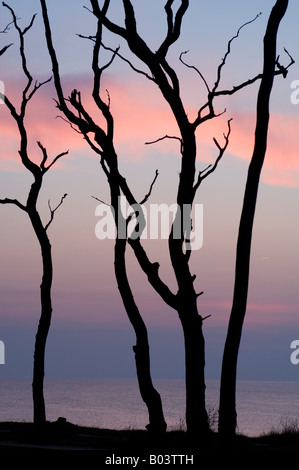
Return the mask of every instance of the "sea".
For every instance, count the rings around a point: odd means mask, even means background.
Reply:
[[[60,417],[64,417],[71,423],[84,426],[111,429],[144,429],[148,421],[147,410],[140,396],[136,379],[99,379],[95,378],[79,379],[45,379],[45,396],[47,421],[55,421]],[[238,381],[237,386],[238,433],[249,436],[259,436],[275,430],[281,430],[287,426],[299,426],[299,382],[242,381]],[[0,421],[15,421],[32,422],[32,403],[31,380],[19,379],[0,379]],[[158,379],[153,382],[162,399],[165,417],[169,430],[184,429],[185,425],[184,415],[185,401],[184,380],[174,379]],[[219,398],[219,380],[208,380],[206,394],[207,407],[212,425],[217,425],[217,413]]]

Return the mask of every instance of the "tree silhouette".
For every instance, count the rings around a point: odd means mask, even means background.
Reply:
[[[51,292],[53,273],[51,246],[47,231],[53,220],[55,212],[63,202],[66,195],[65,193],[58,204],[53,210],[49,201],[50,219],[45,225],[42,221],[37,206],[39,196],[45,174],[59,159],[69,152],[64,152],[58,155],[49,163],[48,151],[39,141],[37,143],[42,155],[41,164],[36,164],[30,157],[28,147],[28,135],[25,123],[25,117],[27,112],[28,104],[40,87],[49,82],[51,78],[41,83],[35,82],[28,68],[25,51],[25,35],[32,28],[35,18],[34,14],[28,26],[22,30],[12,8],[3,2],[4,7],[8,8],[13,18],[13,23],[19,37],[20,47],[19,49],[23,72],[26,79],[26,84],[23,90],[19,111],[8,96],[0,94],[1,98],[8,109],[17,126],[20,139],[19,155],[23,166],[32,174],[33,180],[25,205],[17,199],[4,198],[0,200],[0,204],[13,204],[28,215],[33,229],[40,245],[42,261],[42,278],[40,289],[41,313],[35,341],[32,390],[33,394],[33,419],[35,424],[42,425],[46,422],[45,400],[43,391],[45,370],[45,353],[46,343],[51,321],[52,311]]]
[[[138,32],[134,8],[130,0],[123,0],[124,18],[124,27],[114,23],[106,16],[110,2],[106,0],[102,9],[97,0],[91,0],[92,10],[97,18],[101,19],[108,30],[125,40],[130,50],[147,68],[149,72],[140,71],[129,61],[121,56],[117,49],[114,53],[126,61],[138,73],[144,76],[157,86],[172,112],[178,126],[179,136],[173,137],[180,142],[181,166],[176,200],[178,209],[169,237],[169,253],[178,288],[176,293],[171,292],[159,275],[159,263],[150,261],[139,237],[133,237],[128,240],[142,269],[146,274],[151,285],[166,303],[177,311],[183,329],[185,349],[186,411],[187,430],[192,433],[205,434],[209,428],[205,402],[205,345],[202,327],[204,318],[198,312],[197,300],[202,293],[197,293],[194,286],[195,277],[190,268],[191,247],[189,238],[192,225],[191,214],[195,196],[199,187],[205,178],[215,171],[228,145],[231,128],[231,120],[228,120],[228,130],[224,137],[223,146],[214,138],[218,154],[214,164],[196,173],[196,132],[198,127],[205,122],[218,116],[214,108],[215,97],[231,95],[261,78],[261,73],[230,89],[219,90],[222,70],[231,51],[231,42],[239,36],[241,29],[255,19],[241,26],[234,37],[229,41],[227,50],[217,70],[217,77],[213,87],[210,87],[199,69],[185,62],[184,53],[180,54],[180,61],[187,67],[194,70],[203,82],[207,91],[207,101],[198,108],[196,120],[190,121],[180,93],[180,82],[177,74],[166,57],[171,47],[180,37],[182,22],[189,5],[189,0],[182,0],[174,13],[174,0],[168,0],[164,7],[167,23],[166,37],[154,53]],[[187,216],[184,212],[184,223],[182,223],[181,215],[186,207],[190,208]],[[177,227],[180,227],[180,236],[178,236]],[[167,135],[156,140],[169,138]]]
[[[107,177],[111,194],[111,204],[117,222],[120,214],[122,223],[127,226],[132,217],[122,219],[118,196],[124,195],[130,206],[134,206],[135,228],[130,236],[126,233],[123,240],[117,235],[115,246],[115,272],[120,292],[128,315],[135,329],[137,341],[135,349],[137,372],[141,393],[148,406],[159,403],[152,416],[159,416],[155,428],[160,430],[163,423],[162,415],[159,409],[160,403],[149,397],[157,397],[157,392],[153,389],[150,377],[147,333],[127,279],[125,259],[126,246],[128,242],[149,282],[165,303],[177,312],[183,329],[185,348],[186,408],[186,422],[188,432],[196,434],[204,434],[209,430],[208,419],[205,404],[205,345],[202,327],[203,319],[198,310],[197,300],[202,293],[197,293],[194,286],[195,276],[191,271],[190,264],[191,254],[190,233],[192,229],[192,210],[196,193],[202,182],[215,171],[228,145],[232,122],[228,119],[228,129],[222,145],[214,138],[217,154],[215,163],[196,173],[196,132],[199,125],[220,115],[215,112],[214,102],[217,97],[231,95],[262,78],[261,73],[246,81],[229,89],[220,89],[221,75],[231,49],[231,43],[239,36],[241,29],[255,19],[241,26],[234,37],[230,40],[224,57],[217,69],[216,81],[211,88],[199,69],[185,62],[185,53],[180,54],[180,61],[187,67],[193,70],[204,84],[207,92],[207,99],[198,109],[197,116],[193,121],[189,119],[187,110],[181,97],[179,76],[169,62],[167,56],[171,47],[180,37],[183,18],[189,7],[189,0],[182,0],[174,13],[174,0],[168,0],[164,7],[167,23],[165,38],[154,53],[138,32],[134,9],[130,0],[123,0],[124,18],[124,26],[117,25],[108,18],[109,0],[104,0],[102,8],[96,0],[90,0],[92,11],[98,21],[97,35],[88,37],[94,44],[92,67],[94,79],[92,97],[105,120],[105,128],[96,122],[85,108],[79,91],[75,89],[66,100],[64,96],[56,54],[53,44],[45,0],[41,0],[48,49],[51,58],[57,97],[57,105],[71,125],[80,132],[93,150],[99,155],[103,170]],[[114,122],[110,109],[110,96],[104,101],[100,88],[102,74],[112,63],[116,57],[122,59],[139,74],[158,87],[164,100],[168,103],[178,126],[179,136],[161,136],[156,141],[171,138],[178,140],[181,159],[181,168],[177,190],[177,212],[169,236],[168,245],[172,267],[177,283],[177,291],[173,292],[159,275],[159,262],[152,262],[142,244],[141,237],[145,224],[144,216],[141,205],[134,196],[126,180],[119,171],[117,154],[113,144]],[[114,50],[102,44],[102,29],[103,25],[111,32],[125,40],[133,57],[137,57],[147,68],[146,72],[135,67],[132,62],[119,53],[119,49]],[[99,56],[101,48],[112,51],[111,61],[99,68]],[[274,74],[279,74],[283,71],[278,67]]]
[[[234,293],[232,306],[223,357],[221,380],[219,416],[219,432],[225,435],[231,435],[235,433],[237,423],[236,402],[236,386],[237,364],[238,355],[244,319],[246,312],[250,265],[251,242],[260,176],[266,152],[269,120],[269,105],[274,76],[279,73],[286,77],[288,68],[293,62],[292,58],[288,67],[281,66],[276,57],[276,42],[279,25],[288,7],[288,0],[278,0],[271,11],[264,39],[264,66],[257,101],[255,138],[253,154],[249,167],[239,227],[236,256]]]
[[[74,89],[67,101],[64,97],[59,70],[59,66],[53,44],[46,2],[41,0],[41,4],[45,28],[48,49],[51,57],[54,79],[58,99],[57,106],[64,114],[66,118],[83,136],[95,153],[100,156],[101,165],[109,183],[111,199],[111,205],[115,218],[117,230],[119,230],[117,221],[121,221],[121,226],[127,227],[130,218],[124,219],[120,205],[120,197],[121,193],[129,194],[128,199],[131,204],[137,204],[136,200],[130,192],[125,179],[119,174],[117,154],[114,145],[114,120],[108,104],[101,98],[101,77],[106,68],[110,66],[116,54],[114,54],[109,62],[100,68],[99,64],[102,38],[102,20],[97,20],[97,32],[93,38],[94,44],[92,61],[93,79],[93,88],[92,95],[94,102],[106,122],[106,130],[96,123],[84,107],[80,92]],[[114,268],[119,291],[128,317],[134,329],[136,337],[136,344],[133,348],[135,355],[135,360],[140,393],[147,407],[149,415],[149,423],[146,427],[149,431],[158,433],[166,431],[166,423],[164,417],[160,395],[155,388],[151,379],[149,345],[147,329],[133,295],[127,275],[125,254],[127,243],[127,235],[117,233],[114,251]],[[94,135],[94,141],[89,137],[90,132]]]
[[[97,16],[98,22],[97,35],[88,37],[94,42],[94,50],[92,66],[94,76],[93,99],[106,121],[106,130],[96,124],[86,110],[82,102],[80,92],[74,89],[67,101],[64,97],[60,79],[58,63],[53,45],[45,1],[41,0],[43,15],[46,31],[47,44],[51,58],[55,84],[58,98],[57,105],[71,124],[77,127],[91,147],[101,158],[101,164],[109,182],[111,194],[111,203],[115,217],[118,222],[121,215],[119,204],[119,197],[121,193],[125,196],[130,206],[134,206],[135,214],[138,221],[133,234],[128,241],[133,248],[139,262],[146,273],[150,282],[168,305],[174,308],[183,315],[183,304],[190,293],[191,297],[193,322],[185,321],[185,330],[189,329],[189,337],[186,333],[188,347],[188,398],[187,427],[191,431],[190,423],[194,421],[193,430],[198,430],[203,422],[203,427],[206,431],[208,427],[208,419],[204,402],[204,379],[203,375],[204,361],[204,343],[201,328],[201,319],[195,310],[197,295],[194,290],[193,285],[194,278],[189,271],[188,264],[184,259],[189,259],[189,254],[182,256],[176,268],[178,275],[181,267],[185,272],[180,281],[181,285],[187,277],[187,289],[184,297],[174,294],[162,280],[158,274],[159,264],[150,261],[140,242],[140,238],[145,222],[141,205],[134,196],[125,179],[119,172],[116,152],[113,143],[114,122],[108,105],[100,97],[100,81],[102,73],[118,54],[118,51],[112,51],[112,58],[110,62],[100,69],[98,65],[100,49],[102,45],[102,26],[110,2],[105,2],[103,8]],[[115,272],[118,285],[126,311],[135,330],[137,343],[134,348],[138,380],[141,394],[148,407],[150,419],[150,429],[157,430],[165,429],[165,425],[160,398],[152,385],[150,374],[149,348],[146,329],[132,294],[128,281],[125,264],[125,253],[127,242],[127,235],[123,238],[116,236],[115,251]],[[188,121],[180,101],[178,115],[183,118],[184,122],[187,146],[191,146],[195,152],[195,135],[191,125]],[[220,155],[212,169],[199,173],[196,189],[204,178],[215,169],[228,143],[228,135],[226,135],[224,149],[217,143]],[[196,415],[196,408],[189,402],[193,401],[200,404],[200,411]],[[171,236],[172,246],[172,252],[176,250],[177,240]],[[181,9],[180,18],[176,24],[179,31],[184,9]],[[188,169],[184,168],[185,179],[189,180]],[[180,243],[185,243],[185,226]],[[193,187],[189,199],[193,201],[195,189]],[[120,219],[127,226],[132,217],[126,220]],[[98,13],[96,6],[92,4],[94,13]],[[194,373],[189,372],[191,361]],[[180,202],[181,206],[187,202],[181,198]],[[213,114],[212,99],[209,105]],[[207,118],[199,116],[198,119],[203,121]],[[89,135],[91,132],[94,136],[92,141]],[[149,193],[142,202],[150,196],[151,189]],[[73,108],[74,112],[70,110],[69,103]],[[183,139],[179,139],[183,148]],[[192,358],[195,352],[198,357]],[[198,395],[198,387],[202,396]],[[186,148],[186,155],[190,151]],[[163,81],[167,80],[165,75]]]

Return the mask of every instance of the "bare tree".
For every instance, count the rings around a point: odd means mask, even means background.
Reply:
[[[125,40],[130,50],[147,68],[149,72],[138,70],[130,61],[126,60],[134,70],[153,82],[159,89],[163,97],[169,105],[177,123],[180,135],[175,138],[180,142],[181,166],[176,200],[178,209],[169,237],[169,253],[178,288],[176,293],[171,292],[159,275],[159,264],[150,261],[141,243],[140,237],[133,237],[128,240],[141,267],[147,276],[150,283],[166,303],[177,311],[183,329],[185,346],[186,411],[186,423],[188,432],[203,434],[207,432],[209,427],[205,403],[205,380],[204,376],[205,358],[205,344],[202,328],[203,318],[198,312],[197,299],[202,293],[197,293],[194,287],[195,276],[190,269],[190,261],[191,253],[189,239],[192,225],[191,212],[197,190],[205,178],[214,172],[228,145],[231,128],[228,119],[228,130],[224,137],[223,147],[214,139],[218,154],[214,164],[196,174],[196,131],[201,124],[218,116],[214,109],[214,101],[216,97],[233,94],[260,79],[262,73],[230,89],[219,90],[222,70],[230,53],[232,41],[238,37],[241,29],[255,19],[241,26],[235,36],[229,41],[227,50],[217,70],[217,77],[213,87],[210,87],[202,74],[195,66],[188,65],[183,59],[184,53],[180,56],[181,62],[196,72],[206,87],[208,99],[198,110],[198,114],[194,121],[190,120],[181,97],[179,78],[167,59],[167,55],[171,46],[177,41],[180,35],[183,18],[189,6],[189,0],[182,0],[174,13],[174,0],[168,0],[164,6],[167,22],[167,31],[164,40],[154,53],[140,35],[138,31],[134,8],[130,0],[123,0],[124,18],[124,27],[114,23],[108,18],[107,13],[110,1],[105,1],[105,5],[101,9],[97,0],[91,0],[92,9],[97,18],[102,20],[107,29]],[[181,215],[187,206],[190,209],[186,220],[186,213],[182,224]],[[180,237],[177,236],[176,227],[180,227]],[[118,51],[114,51],[118,56],[123,58]],[[168,135],[156,140],[167,139]]]
[[[240,220],[236,254],[235,279],[233,300],[223,357],[221,381],[219,417],[219,432],[225,435],[235,434],[237,422],[236,403],[236,387],[237,361],[247,303],[247,299],[249,279],[251,244],[255,212],[260,176],[266,152],[267,145],[269,118],[269,102],[275,74],[279,71],[286,78],[288,68],[293,62],[292,58],[288,67],[281,66],[276,57],[276,44],[279,25],[288,7],[288,0],[278,0],[271,11],[264,39],[264,67],[257,102],[255,140],[252,158],[249,166],[241,216]]]
[[[217,70],[217,76],[214,85],[210,87],[201,72],[195,67],[186,63],[183,52],[180,57],[181,62],[194,71],[203,82],[207,91],[207,101],[199,107],[195,120],[190,120],[181,97],[179,78],[167,58],[168,51],[180,36],[183,18],[189,6],[189,0],[182,0],[174,13],[174,0],[168,0],[164,6],[167,22],[167,29],[165,37],[156,52],[152,51],[137,31],[137,24],[134,9],[130,0],[123,0],[124,16],[124,27],[111,22],[107,15],[111,0],[105,0],[100,8],[98,0],[91,0],[92,13],[98,18],[98,30],[96,36],[88,36],[94,43],[93,67],[94,77],[93,98],[106,120],[106,130],[96,124],[83,105],[80,92],[74,90],[66,101],[62,89],[57,58],[53,45],[45,1],[41,0],[48,47],[51,58],[57,95],[57,106],[64,114],[66,119],[79,130],[94,151],[100,156],[102,167],[110,184],[112,207],[117,215],[120,209],[117,200],[120,193],[124,195],[128,203],[135,208],[136,226],[132,235],[124,241],[117,240],[115,247],[115,268],[119,286],[127,312],[130,318],[132,311],[137,312],[132,294],[127,285],[125,290],[123,282],[126,278],[124,257],[127,241],[132,248],[139,263],[149,282],[165,303],[177,312],[182,325],[185,345],[186,413],[187,430],[194,434],[204,434],[209,430],[208,419],[205,404],[205,344],[202,328],[203,318],[198,312],[197,299],[203,292],[197,293],[194,286],[196,276],[191,272],[190,265],[191,252],[190,233],[192,226],[191,214],[195,196],[202,181],[215,171],[228,145],[232,122],[228,119],[228,129],[222,145],[214,138],[218,155],[213,164],[196,173],[196,132],[198,127],[205,122],[218,116],[214,108],[215,97],[231,95],[262,78],[261,73],[230,89],[221,90],[220,85],[222,70],[230,53],[232,41],[238,37],[242,28],[253,20],[241,26],[234,37],[229,41],[227,50]],[[145,223],[141,206],[135,198],[124,177],[119,173],[116,152],[113,145],[114,122],[110,111],[109,102],[104,102],[100,94],[100,80],[102,72],[111,64],[115,57],[121,58],[138,73],[156,85],[170,108],[178,125],[179,135],[170,137],[178,140],[181,157],[181,168],[177,192],[177,213],[169,237],[169,251],[171,262],[177,283],[177,292],[173,292],[163,280],[159,272],[159,263],[151,261],[141,242],[141,235]],[[138,58],[146,67],[148,71],[138,69],[132,62],[119,53],[119,49],[114,50],[102,44],[102,25],[125,40],[133,56]],[[98,64],[100,47],[111,50],[112,57],[109,63],[99,69]],[[124,275],[120,276],[118,270],[121,265]],[[168,135],[157,138],[157,140],[168,139]],[[148,350],[148,343],[144,350]],[[144,371],[142,365],[139,370]],[[275,74],[281,73],[278,69]]]
[[[19,111],[8,96],[0,94],[1,98],[8,109],[17,126],[20,139],[19,155],[23,166],[32,174],[33,180],[25,205],[17,199],[4,198],[0,200],[0,204],[10,204],[14,205],[27,214],[40,246],[42,259],[42,279],[40,287],[41,313],[35,341],[32,389],[33,393],[34,423],[42,426],[46,421],[46,416],[44,395],[45,355],[46,343],[51,321],[52,311],[51,291],[53,274],[53,267],[50,240],[47,231],[53,220],[55,212],[64,201],[65,193],[55,208],[52,208],[49,200],[50,218],[46,225],[42,222],[40,214],[37,208],[37,204],[45,173],[60,159],[69,152],[64,152],[58,155],[49,163],[48,151],[39,141],[37,144],[41,151],[41,163],[37,164],[30,158],[28,147],[28,135],[25,123],[25,118],[29,103],[39,88],[51,80],[51,78],[41,83],[35,82],[28,68],[25,51],[25,35],[32,28],[35,18],[34,14],[28,26],[23,29],[19,26],[17,18],[12,8],[3,2],[3,6],[11,12],[14,26],[19,36],[22,70],[26,79],[26,84],[23,90]]]
[[[102,22],[100,18],[97,22],[97,28],[96,35],[91,38],[94,43],[92,62],[93,78],[93,87],[92,96],[95,104],[104,118],[106,125],[106,129],[97,124],[86,110],[82,102],[80,92],[74,89],[68,100],[64,97],[56,54],[53,44],[46,2],[41,0],[41,4],[49,53],[51,58],[55,85],[57,93],[57,105],[71,125],[75,127],[83,136],[95,153],[100,156],[101,165],[109,183],[111,198],[111,207],[116,220],[121,221],[121,225],[127,228],[130,218],[126,220],[123,216],[120,205],[120,194],[126,194],[130,204],[137,204],[136,200],[130,191],[125,180],[119,173],[117,155],[114,145],[114,120],[110,110],[109,95],[107,104],[101,96],[101,77],[106,68],[110,66],[115,57],[115,53],[109,62],[101,67],[99,66],[102,37]],[[149,415],[149,423],[146,427],[149,431],[158,433],[166,431],[166,427],[160,395],[155,388],[152,381],[150,367],[150,352],[147,329],[133,295],[127,275],[125,254],[127,243],[127,233],[122,233],[122,237],[118,232],[115,243],[114,256],[114,268],[119,291],[128,317],[134,329],[136,337],[136,344],[133,348],[135,355],[135,360],[140,393],[147,407]],[[90,132],[94,137],[93,141],[90,136]],[[119,232],[119,226],[116,222],[116,227]]]

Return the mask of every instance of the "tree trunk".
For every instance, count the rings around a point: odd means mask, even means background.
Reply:
[[[169,238],[169,249],[172,265],[178,285],[177,302],[177,309],[183,330],[185,350],[186,409],[186,423],[188,433],[204,435],[208,432],[209,426],[205,400],[205,378],[204,374],[205,364],[205,345],[202,328],[202,317],[198,314],[197,301],[197,295],[194,288],[194,281],[196,276],[191,275],[189,263],[191,252],[185,250],[184,245],[189,237],[188,229],[191,225],[191,208],[193,204],[195,195],[194,186],[196,151],[196,143],[194,129],[187,123],[181,123],[180,129],[182,136],[182,157],[180,178],[177,196],[178,209]]]
[[[156,434],[164,433],[167,429],[167,425],[164,418],[162,403],[160,395],[153,385],[151,377],[150,366],[150,350],[148,342],[147,332],[145,331],[142,333],[141,329],[136,331],[136,344],[133,348],[135,355],[135,359],[137,375],[140,393],[143,400],[147,407],[149,416],[149,423],[146,427],[149,432]]]
[[[51,249],[51,245],[45,229],[36,210],[32,212],[28,211],[35,232],[41,247],[42,261],[42,270],[43,268],[42,280],[40,288],[41,314],[36,336],[34,354],[33,377],[32,389],[33,393],[33,416],[34,424],[39,425],[43,425],[46,421],[46,416],[44,396],[45,355],[46,343],[50,326],[52,313],[51,290],[52,284],[53,270]]]
[[[188,312],[189,306],[186,304],[184,311],[179,313],[184,335],[185,355],[185,372],[186,394],[186,424],[188,433],[194,435],[205,436],[209,430],[208,416],[206,411],[205,400],[205,379],[204,375],[205,361],[205,344],[202,329],[202,319],[198,314],[188,317]]]
[[[115,152],[113,143],[114,127],[113,117],[107,104],[100,98],[100,85],[102,72],[107,67],[99,68],[99,54],[102,43],[102,18],[99,18],[94,48],[92,67],[94,74],[94,83],[92,95],[95,103],[105,120],[107,127],[106,132],[99,126],[95,124],[82,105],[81,98],[77,101],[78,93],[74,90],[70,102],[75,108],[75,114],[71,111],[65,99],[60,80],[58,62],[53,44],[47,9],[45,1],[41,0],[41,4],[46,33],[46,38],[49,52],[51,57],[55,86],[58,95],[59,107],[63,112],[68,120],[77,126],[93,149],[102,156],[101,163],[108,180],[111,196],[111,204],[116,217],[115,222],[118,230],[118,221],[120,213],[119,200],[121,182],[126,180],[120,176],[117,166],[117,156]],[[117,236],[115,244],[114,261],[116,279],[125,309],[136,334],[136,345],[134,349],[139,386],[142,397],[148,408],[150,424],[146,427],[152,432],[166,431],[166,424],[164,419],[161,400],[160,396],[153,386],[150,371],[149,345],[146,327],[144,323],[134,299],[127,276],[125,254],[127,240]],[[87,135],[90,132],[94,133],[94,140],[98,148],[93,144]],[[80,107],[79,117],[76,113]],[[127,201],[131,202],[127,194]],[[125,226],[127,221],[123,221]]]
[[[149,415],[149,423],[146,427],[150,432],[157,433],[165,432],[167,427],[164,417],[161,399],[160,395],[154,387],[151,379],[149,346],[147,330],[134,299],[128,280],[127,276],[125,258],[125,252],[127,243],[126,239],[117,238],[115,244],[115,273],[119,291],[129,319],[134,329],[136,336],[136,344],[133,348],[135,355],[135,359],[138,382],[141,396],[147,407]]]
[[[236,257],[235,280],[233,301],[223,357],[220,393],[219,420],[219,432],[226,435],[235,435],[237,423],[236,400],[236,390],[237,360],[246,310],[249,279],[251,244],[256,203],[260,176],[266,151],[269,119],[269,102],[274,78],[276,55],[276,41],[279,24],[285,13],[288,5],[288,0],[278,0],[272,10],[269,19],[264,39],[264,68],[257,103],[257,114],[254,149],[248,172],[238,236]]]

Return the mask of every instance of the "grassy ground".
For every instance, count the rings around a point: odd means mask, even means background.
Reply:
[[[32,423],[0,422],[0,456],[7,453],[11,463],[18,458],[21,462],[31,461],[39,458],[53,459],[56,463],[61,457],[67,458],[69,465],[84,458],[84,469],[95,468],[104,468],[108,466],[124,465],[130,468],[148,468],[163,467],[170,464],[183,468],[192,464],[197,468],[204,461],[209,461],[213,469],[215,465],[231,464],[231,468],[242,468],[245,462],[253,465],[257,468],[263,468],[262,462],[267,461],[267,466],[279,463],[294,463],[299,451],[299,433],[294,430],[286,430],[282,433],[275,433],[255,438],[238,435],[232,440],[220,439],[217,433],[212,433],[206,440],[192,439],[183,431],[171,431],[162,436],[154,437],[146,431],[138,430],[113,430],[83,427],[72,424],[62,419],[52,423],[47,423],[45,429],[39,431]],[[127,458],[138,457],[138,463]]]

